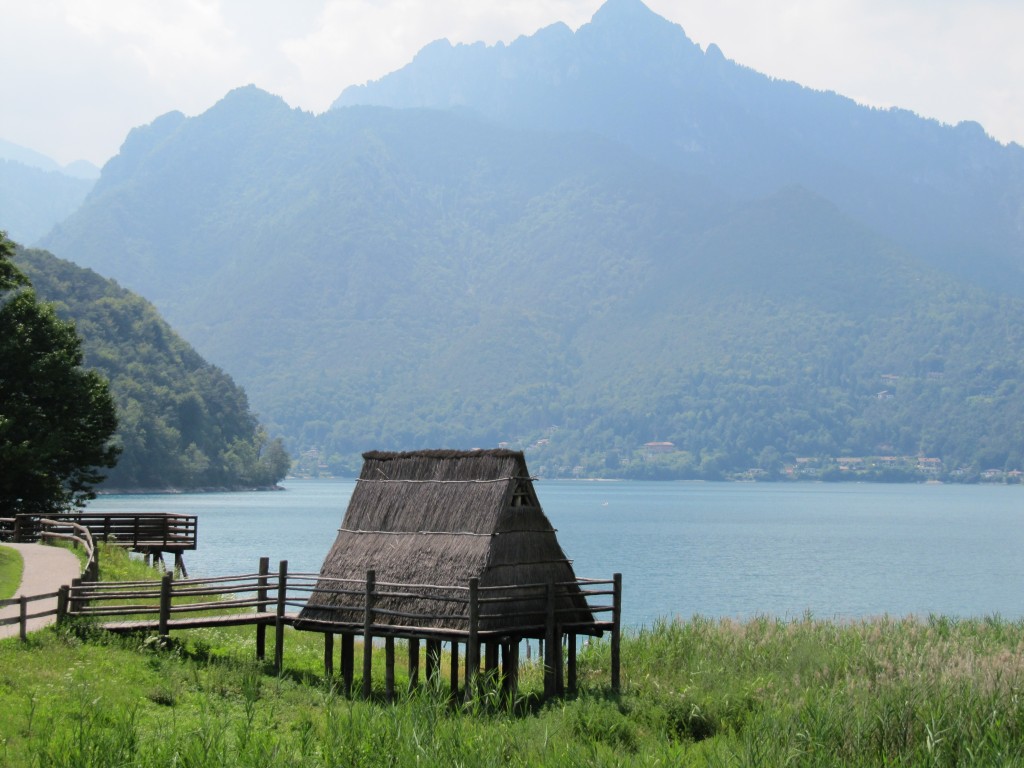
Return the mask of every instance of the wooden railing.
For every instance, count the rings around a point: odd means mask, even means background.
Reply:
[[[465,644],[467,681],[480,669],[480,645],[487,644],[489,661],[492,643],[513,654],[512,666],[517,665],[518,642],[527,637],[545,641],[545,693],[562,693],[562,638],[568,636],[569,690],[575,687],[575,636],[611,633],[612,687],[619,690],[619,652],[621,609],[621,574],[605,580],[585,579],[569,582],[481,588],[477,578],[465,585],[443,586],[377,582],[372,570],[361,580],[327,578],[313,573],[288,573],[287,561],[281,561],[277,573],[269,572],[268,559],[263,557],[256,573],[207,579],[174,580],[169,572],[158,582],[108,583],[74,583],[67,596],[67,615],[103,620],[102,627],[115,632],[157,631],[164,637],[173,629],[250,624],[257,626],[256,657],[264,659],[266,627],[275,626],[275,669],[282,668],[285,626],[325,634],[325,669],[332,670],[333,635],[342,634],[342,672],[348,687],[352,680],[351,637],[363,636],[363,695],[370,697],[370,667],[375,637],[385,640],[389,685],[393,685],[393,639],[427,640],[429,666],[433,644],[440,659],[440,641],[453,643],[453,676],[458,642]],[[524,601],[524,596],[543,605],[527,621],[494,629],[481,629],[482,610],[487,606]],[[461,610],[455,615],[427,611],[386,609],[379,606],[383,599],[399,597],[413,605],[441,601],[458,604]],[[339,594],[356,600],[355,604],[334,608],[309,603],[312,595]],[[581,607],[564,598],[583,596],[594,620],[580,621]],[[308,605],[322,615],[318,619],[302,618],[299,612]],[[413,622],[396,625],[394,618]],[[435,626],[442,618],[447,626]]]
[[[71,512],[47,515],[50,521],[62,523],[73,523],[88,529],[94,538],[104,540],[141,552],[181,552],[185,550],[195,550],[197,546],[197,515],[154,513],[109,513]],[[28,514],[19,514],[12,517],[0,518],[0,538],[5,538],[18,542],[37,542],[42,532],[41,516]]]
[[[15,605],[19,606],[19,615],[6,619],[0,618],[0,626],[6,626],[19,623],[19,636],[22,641],[27,640],[27,624],[30,619],[59,616],[66,611],[60,602],[61,598],[61,592],[52,592],[43,594],[27,596],[23,595],[12,599],[0,600],[0,609]],[[29,604],[40,601],[53,599],[58,598],[57,607],[29,614]]]
[[[87,527],[71,521],[46,518],[39,518],[40,527],[39,537],[43,539],[68,541],[77,547],[81,546],[85,549],[86,557],[86,563],[82,572],[82,579],[89,582],[97,581],[99,577],[99,552],[95,545],[91,532]]]

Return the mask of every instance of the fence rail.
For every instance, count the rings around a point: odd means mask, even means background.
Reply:
[[[621,574],[609,579],[583,579],[579,581],[480,588],[478,579],[471,579],[468,585],[409,585],[376,582],[374,570],[368,571],[364,580],[333,579],[310,573],[289,573],[284,560],[276,573],[270,572],[268,558],[262,558],[257,573],[208,579],[175,579],[167,572],[159,583],[139,584],[75,582],[68,592],[67,615],[109,620],[101,625],[113,632],[156,631],[165,636],[172,630],[249,623],[257,627],[257,657],[264,658],[267,626],[275,627],[275,668],[282,668],[284,626],[325,634],[325,667],[330,668],[334,634],[342,635],[342,669],[348,687],[352,681],[351,636],[362,635],[364,650],[364,695],[369,696],[370,677],[368,667],[374,638],[382,638],[389,650],[387,664],[393,665],[393,639],[406,638],[412,647],[425,639],[429,657],[434,644],[439,659],[441,640],[453,644],[453,657],[457,659],[457,643],[465,643],[466,683],[479,672],[481,644],[488,645],[487,664],[492,658],[491,646],[501,645],[503,656],[509,654],[514,679],[519,641],[535,637],[545,644],[545,693],[562,693],[562,638],[569,637],[569,686],[575,688],[575,636],[611,633],[612,686],[619,688],[619,645],[621,606]],[[481,628],[482,608],[526,602],[537,603],[536,609],[515,612],[516,621],[493,628]],[[332,607],[309,602],[314,596],[337,595],[358,599],[351,605]],[[436,602],[460,606],[455,614],[403,607]],[[400,607],[383,607],[379,602],[397,597],[404,601]],[[308,606],[319,611],[316,618],[303,617],[300,612]],[[586,612],[570,598],[582,595]],[[597,603],[594,598],[612,598]]]
[[[107,541],[142,552],[170,552],[179,553],[186,550],[195,550],[197,546],[197,515],[155,513],[109,513],[71,512],[48,515],[46,519],[66,524],[75,524],[88,529],[93,537]],[[41,515],[19,514],[12,517],[0,518],[0,537],[20,542],[37,542],[43,530]]]
[[[25,595],[10,599],[0,600],[0,609],[16,605],[19,606],[19,612],[17,616],[4,619],[0,617],[0,626],[6,626],[19,623],[19,636],[22,641],[27,640],[27,623],[29,619],[43,618],[51,616],[59,616],[62,612],[60,592],[52,592],[43,594],[29,596]],[[29,614],[29,604],[40,601],[53,599],[58,597],[58,607]]]

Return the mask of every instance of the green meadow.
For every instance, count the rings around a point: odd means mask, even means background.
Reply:
[[[580,650],[580,693],[562,700],[541,701],[542,669],[526,662],[518,697],[504,698],[496,681],[484,681],[470,702],[450,702],[446,678],[401,695],[395,704],[344,697],[338,679],[323,676],[321,635],[287,631],[282,674],[255,660],[253,627],[183,631],[165,642],[153,637],[117,638],[82,623],[37,633],[26,644],[14,639],[0,642],[0,766],[588,766],[592,765],[809,766],[940,766],[1024,764],[1024,624],[997,619],[882,618],[853,622],[759,618],[743,622],[695,617],[634,631],[623,638],[622,694],[609,690],[609,644],[601,641]],[[105,552],[106,577],[137,578],[145,567],[114,551]],[[374,670],[374,690],[384,691],[383,668]]]

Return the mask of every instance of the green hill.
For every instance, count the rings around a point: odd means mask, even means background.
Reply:
[[[531,465],[546,474],[718,477],[757,468],[770,476],[798,458],[888,456],[880,476],[903,477],[919,456],[941,459],[944,476],[969,478],[986,468],[1022,469],[1021,341],[1013,227],[1003,226],[1018,174],[1016,151],[956,129],[895,113],[880,116],[833,95],[807,93],[719,61],[632,0],[623,0],[585,30],[550,29],[506,48],[508,70],[492,67],[500,49],[431,46],[406,70],[427,84],[503,71],[529,74],[489,91],[503,111],[490,113],[471,99],[434,109],[342,106],[315,117],[253,87],[235,90],[201,116],[170,114],[132,132],[80,210],[45,240],[53,252],[112,277],[150,299],[191,344],[242,382],[271,430],[283,434],[293,452],[315,448],[336,471],[354,467],[362,450],[490,446],[505,442],[531,451]],[[696,117],[706,140],[693,158],[665,148],[696,147],[682,128]],[[673,442],[676,452],[645,458],[643,444]],[[956,276],[971,272],[1008,290],[995,292]],[[620,98],[639,73],[647,84],[624,103]],[[621,28],[607,21],[639,12],[641,21]],[[922,151],[895,162],[920,133]],[[482,57],[476,69],[456,64],[462,54]],[[833,133],[845,152],[822,155]],[[716,97],[709,71],[731,86]],[[766,114],[790,116],[768,129]],[[559,74],[579,72],[575,87]],[[741,103],[758,119],[745,123]]]
[[[270,487],[283,478],[289,463],[279,441],[270,442],[249,407],[245,393],[221,370],[207,363],[162,320],[151,304],[95,273],[59,259],[46,251],[17,249],[15,262],[30,278],[39,298],[54,303],[60,316],[73,320],[83,341],[86,365],[106,375],[117,403],[119,427],[117,437],[124,450],[116,467],[107,473],[106,489],[173,489]]]

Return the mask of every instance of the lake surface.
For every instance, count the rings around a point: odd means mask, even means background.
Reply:
[[[878,614],[1024,617],[1024,486],[963,486],[852,484],[766,484],[670,482],[537,481],[536,493],[579,577],[609,578],[615,571],[624,574],[623,619],[628,626],[649,625],[660,618],[701,616],[746,618],[760,614],[792,618],[809,613],[818,618],[856,618]],[[283,492],[102,496],[89,505],[89,511],[155,511],[198,514],[199,550],[184,554],[190,574],[211,576],[255,571],[260,555],[288,561],[290,571],[318,571],[339,527],[355,482],[350,480],[292,480]]]

